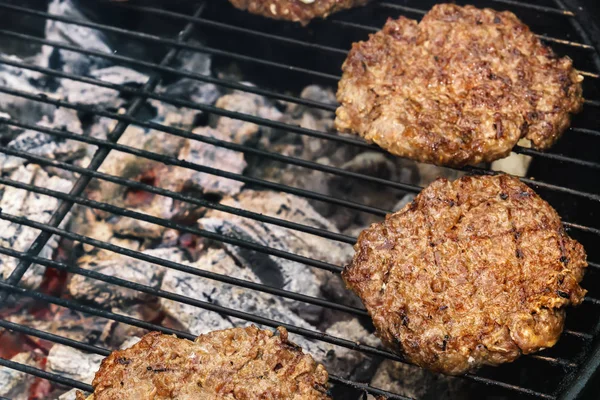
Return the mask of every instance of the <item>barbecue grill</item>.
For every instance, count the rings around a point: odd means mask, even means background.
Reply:
[[[2,138],[0,153],[55,171],[66,171],[76,177],[68,193],[40,184],[17,181],[7,174],[0,175],[0,185],[60,200],[46,223],[0,210],[0,220],[35,229],[37,237],[24,252],[1,245],[0,254],[18,259],[16,268],[0,285],[1,329],[106,357],[111,350],[6,319],[16,299],[27,299],[136,327],[194,339],[194,333],[149,319],[136,318],[66,296],[21,284],[33,265],[40,265],[57,274],[82,275],[94,282],[184,304],[269,328],[284,326],[292,334],[344,348],[375,359],[407,363],[403,358],[378,346],[241,311],[228,306],[183,295],[83,268],[64,257],[42,257],[44,247],[53,239],[93,247],[216,282],[226,283],[244,291],[257,291],[276,298],[358,318],[368,327],[368,315],[362,307],[186,266],[178,262],[77,233],[63,223],[76,208],[97,210],[109,215],[129,218],[248,251],[300,263],[303,267],[339,275],[343,266],[267,245],[225,232],[204,229],[172,218],[162,218],[87,196],[92,181],[106,181],[131,191],[149,193],[200,208],[210,209],[350,246],[357,239],[351,235],[219,203],[218,199],[165,189],[147,180],[113,175],[100,170],[103,163],[114,152],[240,182],[250,188],[285,193],[338,208],[383,218],[389,210],[358,201],[352,192],[343,197],[192,162],[148,148],[137,148],[119,141],[130,125],[238,152],[251,159],[266,160],[404,193],[418,193],[422,187],[407,180],[360,172],[243,143],[203,135],[143,117],[148,100],[197,111],[197,124],[206,124],[212,116],[226,117],[302,138],[318,139],[361,151],[382,152],[356,137],[218,107],[212,102],[191,101],[157,90],[159,84],[184,78],[235,91],[263,96],[276,104],[291,104],[326,112],[335,112],[335,104],[298,95],[304,86],[315,84],[335,89],[343,60],[352,43],[379,29],[388,17],[420,18],[436,1],[389,0],[372,2],[369,6],[337,14],[324,21],[314,21],[306,28],[284,22],[267,20],[232,9],[228,2],[193,0],[165,4],[158,2],[86,2],[80,18],[48,12],[45,4],[0,1],[1,41],[11,48],[38,46],[144,71],[150,76],[144,84],[121,84],[95,78],[86,72],[1,56],[0,66],[11,66],[13,70],[34,72],[48,83],[65,80],[116,91],[128,99],[124,112],[8,85],[0,79],[0,94],[48,106],[76,111],[81,120],[100,117],[116,121],[105,138],[50,127],[5,115],[0,116],[0,126],[39,132],[58,141],[75,141],[96,147],[84,165],[13,147]],[[595,117],[600,106],[600,36],[592,16],[574,0],[489,0],[470,3],[513,11],[561,55],[569,55],[584,77],[585,107],[560,142],[547,152],[517,146],[513,152],[532,157],[528,173],[522,179],[558,210],[570,235],[580,241],[588,251],[589,267],[582,286],[590,291],[581,307],[569,310],[564,334],[555,347],[496,368],[489,368],[455,379],[465,397],[568,399],[599,396],[594,374],[600,363],[600,255],[597,245],[600,233],[600,186],[597,177],[600,166],[595,145],[600,142],[600,127]],[[127,42],[150,45],[156,49],[148,60],[122,51],[107,52],[56,38],[45,38],[38,28],[51,21],[84,28]],[[410,399],[364,380],[348,378],[330,369],[330,379],[341,399],[381,396],[391,399]],[[0,366],[48,381],[58,387],[94,391],[89,383],[6,358],[0,358]],[[177,60],[182,53],[211,55],[214,69],[225,70],[233,64],[253,86],[224,74],[204,74],[183,68]],[[486,166],[462,168],[460,172],[479,174],[497,173]],[[201,33],[203,41],[193,39]]]

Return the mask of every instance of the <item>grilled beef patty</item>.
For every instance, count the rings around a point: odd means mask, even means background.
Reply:
[[[575,71],[569,58],[559,58],[547,47],[512,13],[446,4],[433,6],[420,23],[403,17],[388,20],[381,31],[371,35],[368,41],[355,43],[343,66],[343,75],[336,95],[341,105],[337,111],[336,126],[339,131],[356,133],[396,155],[440,165],[458,166],[488,162],[507,156],[520,138],[528,138],[535,149],[548,149],[570,124],[570,114],[580,111],[583,104],[581,82],[584,78]]]
[[[351,264],[343,272],[344,281],[363,301],[383,342],[420,366],[448,374],[461,374],[482,365],[497,365],[554,345],[562,332],[566,306],[581,304],[586,291],[579,286],[587,265],[585,252],[580,244],[566,235],[556,211],[529,188],[513,176],[492,176],[466,177],[451,182],[440,178],[423,190],[411,204],[362,232],[355,247],[356,253]]]
[[[243,10],[247,10],[251,13],[271,18],[299,22],[303,25],[308,24],[313,18],[318,17],[324,18],[333,13],[343,10],[366,4],[369,0],[229,0],[235,7]]]
[[[104,360],[94,379],[94,400],[131,400],[146,399],[152,393],[155,400],[177,399],[182,400],[203,399],[207,400],[228,399],[258,399],[323,400],[330,399],[327,393],[328,374],[323,366],[315,362],[311,356],[303,353],[301,348],[288,341],[286,329],[279,328],[279,335],[252,326],[212,332],[198,337],[194,342],[155,332],[145,335],[139,343],[128,349],[114,352]]]

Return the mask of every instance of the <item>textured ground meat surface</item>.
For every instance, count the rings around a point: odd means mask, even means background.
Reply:
[[[327,393],[328,374],[323,366],[315,362],[310,355],[304,354],[299,347],[287,340],[287,330],[279,327],[279,336],[253,326],[212,332],[198,337],[194,342],[155,332],[145,335],[139,343],[128,349],[114,352],[104,360],[94,379],[94,400],[127,400],[152,399],[157,400],[176,399],[180,400],[255,399],[318,400],[330,399]]]
[[[247,10],[251,13],[277,19],[287,20],[299,22],[305,25],[316,17],[325,18],[331,14],[342,10],[366,4],[369,0],[268,0],[229,0],[235,7],[243,10]]]
[[[529,188],[514,177],[500,175],[496,176],[464,177],[452,182],[440,178],[421,192],[412,203],[361,233],[355,246],[356,253],[352,263],[343,271],[343,277],[349,287],[361,297],[383,342],[420,366],[450,374],[460,374],[484,364],[496,365],[554,345],[562,332],[566,306],[581,304],[586,291],[579,286],[587,265],[585,252],[580,244],[566,235],[556,211]]]
[[[440,165],[458,166],[492,161],[507,156],[520,138],[524,137],[530,140],[534,148],[543,149],[550,147],[570,124],[570,114],[580,111],[583,104],[581,82],[584,78],[575,71],[569,58],[559,58],[547,47],[512,13],[446,4],[433,6],[420,23],[403,17],[396,20],[388,20],[382,30],[370,36],[369,40],[354,44],[343,66],[343,76],[339,84],[337,98],[341,105],[337,111],[336,126],[339,131],[356,133],[396,155]]]

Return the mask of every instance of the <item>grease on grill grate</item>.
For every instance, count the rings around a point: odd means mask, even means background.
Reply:
[[[453,179],[467,172],[488,173],[484,166],[462,170],[444,169],[392,157],[352,136],[333,133],[334,91],[339,68],[349,44],[382,25],[375,15],[420,14],[425,5],[407,7],[397,2],[378,2],[369,8],[315,23],[306,30],[232,11],[224,2],[187,2],[173,13],[147,6],[81,2],[52,0],[47,13],[0,3],[7,15],[32,18],[32,29],[0,29],[7,44],[0,44],[0,185],[0,270],[7,282],[0,285],[11,296],[1,299],[0,340],[13,342],[15,351],[0,350],[0,395],[16,399],[31,396],[74,399],[71,387],[87,390],[102,357],[114,349],[131,345],[148,330],[160,330],[190,339],[207,331],[255,323],[271,328],[285,324],[296,342],[329,368],[335,399],[383,395],[393,398],[479,398],[483,396],[556,398],[560,384],[585,356],[597,322],[598,293],[593,290],[581,309],[569,313],[567,329],[557,348],[496,369],[488,368],[462,378],[442,377],[400,362],[402,358],[380,348],[361,303],[344,288],[337,272],[351,259],[354,238],[366,226],[408,203],[419,189],[441,175]],[[562,186],[552,176],[540,174],[543,179],[529,180],[565,217],[574,236],[590,249],[598,239],[597,221],[573,210],[573,204],[597,206],[600,197],[585,186]],[[599,165],[583,153],[543,154],[520,147],[517,154],[490,167],[522,175],[543,164],[574,169],[584,175],[594,173]],[[548,42],[565,46],[582,68],[595,68],[585,57],[598,57],[588,45],[547,37]],[[537,8],[516,2],[514,10],[526,17],[569,18],[550,8]],[[582,126],[566,133],[565,142],[600,136],[593,122],[581,117]],[[60,221],[50,220],[61,199],[74,203]],[[586,95],[598,93],[593,73],[586,72]],[[597,279],[597,255],[592,248],[589,283]],[[51,234],[29,250],[41,230]],[[10,273],[19,265],[26,268],[23,276]],[[22,58],[10,53],[24,43]],[[131,16],[143,19],[141,25],[131,26]]]

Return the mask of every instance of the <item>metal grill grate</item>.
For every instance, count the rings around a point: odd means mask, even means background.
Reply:
[[[335,111],[336,106],[287,94],[294,91],[277,91],[217,77],[207,76],[174,67],[172,63],[180,51],[200,52],[258,67],[270,72],[335,86],[348,46],[321,41],[318,34],[309,37],[278,24],[273,31],[260,30],[255,23],[239,24],[234,15],[231,20],[205,16],[209,7],[229,7],[200,1],[191,15],[136,4],[99,3],[104,7],[160,17],[184,28],[175,39],[94,22],[76,20],[0,1],[0,11],[16,15],[27,15],[40,21],[52,20],[94,29],[117,35],[125,40],[139,40],[161,46],[167,51],[160,62],[146,61],[117,54],[107,53],[8,29],[0,29],[0,36],[17,42],[44,45],[151,71],[151,77],[140,89],[3,57],[0,64],[41,73],[49,77],[71,80],[112,89],[133,98],[125,114],[0,85],[0,93],[119,121],[106,140],[41,126],[14,119],[0,118],[2,124],[41,132],[57,138],[78,141],[98,147],[87,168],[1,145],[0,152],[37,164],[76,173],[80,176],[68,194],[0,176],[0,184],[59,199],[60,204],[46,224],[1,211],[0,219],[36,229],[41,232],[28,250],[23,252],[0,246],[0,253],[19,259],[18,266],[6,280],[0,283],[0,307],[5,305],[8,295],[22,296],[145,329],[175,334],[193,340],[194,335],[63,298],[24,288],[18,284],[33,263],[83,276],[269,327],[283,326],[293,333],[385,359],[404,362],[403,358],[386,350],[165,291],[41,257],[40,252],[53,235],[197,276],[361,317],[368,316],[364,309],[202,270],[74,233],[60,226],[75,204],[121,216],[128,217],[254,251],[282,258],[334,273],[342,272],[340,266],[237,238],[189,226],[87,198],[84,192],[92,179],[104,180],[129,188],[299,231],[350,245],[356,241],[354,237],[229,206],[97,171],[112,150],[145,159],[239,181],[249,186],[274,190],[382,217],[390,211],[368,205],[250,176],[233,173],[117,143],[130,124],[283,163],[416,194],[421,188],[416,185],[346,170],[341,168],[196,134],[189,131],[139,119],[136,115],[147,99],[249,122],[295,134],[322,139],[373,151],[381,150],[356,138],[303,128],[285,123],[184,100],[156,92],[156,87],[165,76],[192,79],[326,111]],[[553,149],[547,153],[517,146],[514,151],[581,175],[593,185],[566,185],[559,181],[521,178],[548,199],[566,219],[565,226],[590,251],[590,266],[584,286],[591,289],[580,314],[593,319],[587,328],[568,326],[563,335],[581,350],[570,357],[559,350],[527,356],[514,363],[517,370],[525,368],[525,363],[543,371],[550,369],[560,378],[549,391],[523,385],[517,376],[507,379],[491,370],[466,375],[464,379],[489,391],[513,398],[520,396],[547,399],[572,399],[578,394],[600,362],[600,292],[590,287],[597,280],[600,268],[594,246],[600,234],[597,223],[585,213],[572,209],[598,210],[600,192],[592,189],[600,164],[595,156],[585,157],[576,152],[562,154]],[[541,39],[569,54],[584,68],[586,102],[582,126],[572,126],[563,142],[578,138],[597,145],[600,129],[592,120],[600,106],[599,57],[573,12],[559,2],[537,0],[535,4],[509,0],[491,0],[482,5],[511,9],[524,19],[558,21],[571,25],[575,33],[568,37],[556,29],[540,35]],[[321,69],[247,54],[236,49],[216,48],[189,42],[194,29],[214,31],[235,39],[243,36],[334,60],[331,67]],[[314,23],[315,29],[344,29],[350,37],[362,38],[381,27],[381,18],[401,14],[419,18],[433,2],[384,1],[372,4],[367,10],[357,10]],[[106,357],[109,350],[1,319],[0,327]],[[64,386],[91,391],[90,385],[17,362],[0,358],[0,365],[42,378]],[[331,371],[331,382],[355,388],[359,392],[399,399],[406,397],[337,376],[335,371]],[[481,167],[469,167],[461,170],[479,175],[496,173]],[[244,15],[247,21],[258,21],[256,17]]]

